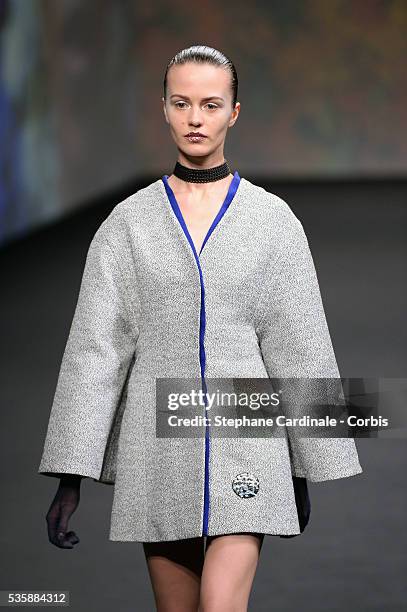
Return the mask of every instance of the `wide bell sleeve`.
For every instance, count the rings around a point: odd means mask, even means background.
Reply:
[[[260,316],[256,330],[263,359],[269,377],[274,380],[276,385],[294,398],[296,402],[282,402],[282,411],[286,417],[300,415],[302,398],[305,406],[311,394],[318,393],[320,386],[314,379],[332,378],[341,381],[322,302],[317,276],[309,244],[301,223],[290,209],[286,218],[278,241],[280,245],[279,255],[270,267],[262,294]],[[306,478],[311,481],[323,481],[351,476],[362,472],[355,443],[353,437],[302,437],[297,428],[286,426],[293,475]],[[295,383],[285,380],[291,377],[301,379]],[[333,382],[332,388],[337,390],[337,383]]]
[[[128,372],[134,354],[138,331],[136,316],[125,273],[120,266],[120,258],[116,255],[101,226],[94,236],[88,250],[76,306],[60,369],[52,406],[42,455],[38,473],[49,476],[61,476],[68,473],[103,481],[102,474],[104,456],[114,427],[114,420]]]

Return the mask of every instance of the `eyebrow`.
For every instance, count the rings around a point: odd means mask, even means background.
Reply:
[[[205,101],[214,99],[218,99],[222,101],[224,101],[225,100],[221,97],[217,96],[210,96],[208,97],[202,98],[202,101]],[[189,100],[191,99],[187,96],[180,94],[173,94],[169,97],[171,98],[176,97],[186,98],[185,99]]]

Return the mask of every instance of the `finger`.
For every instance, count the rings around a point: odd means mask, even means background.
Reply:
[[[73,546],[69,539],[66,536],[68,528],[69,515],[62,510],[59,514],[58,519],[55,521],[53,537],[53,543],[60,547],[65,548],[73,548]]]
[[[48,535],[49,541],[53,544],[58,547],[65,548],[73,548],[73,546],[69,539],[67,540],[63,531],[58,532],[57,528],[56,523],[52,524],[48,523]]]
[[[59,518],[57,526],[57,537],[61,537],[61,533],[65,536],[68,530],[68,526],[70,515],[63,507],[59,515]]]
[[[59,542],[58,538],[57,537],[58,526],[59,520],[57,515],[55,515],[51,517],[47,517],[47,521],[48,537],[49,541],[54,544],[58,544]]]
[[[66,537],[72,544],[76,544],[80,542],[80,540],[76,533],[73,531],[69,531],[66,533]]]
[[[73,543],[67,538],[66,533],[62,531],[58,531],[56,540],[55,544],[60,547],[63,548],[73,548]]]

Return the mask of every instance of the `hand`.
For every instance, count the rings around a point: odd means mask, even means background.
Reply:
[[[78,506],[80,498],[80,490],[81,476],[71,475],[64,475],[61,479],[57,492],[46,516],[49,541],[58,547],[65,548],[71,548],[80,541],[78,537],[74,531],[68,531],[68,521]]]
[[[299,477],[293,476],[293,480],[295,493],[296,505],[297,505],[300,528],[301,532],[304,530],[308,523],[310,518],[311,508],[311,503],[308,489],[307,480],[305,477]]]

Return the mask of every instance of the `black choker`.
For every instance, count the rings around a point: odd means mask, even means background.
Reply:
[[[182,180],[187,182],[204,183],[216,181],[227,177],[231,172],[227,160],[222,164],[216,167],[201,169],[195,169],[184,166],[177,161],[173,171],[173,174]]]

